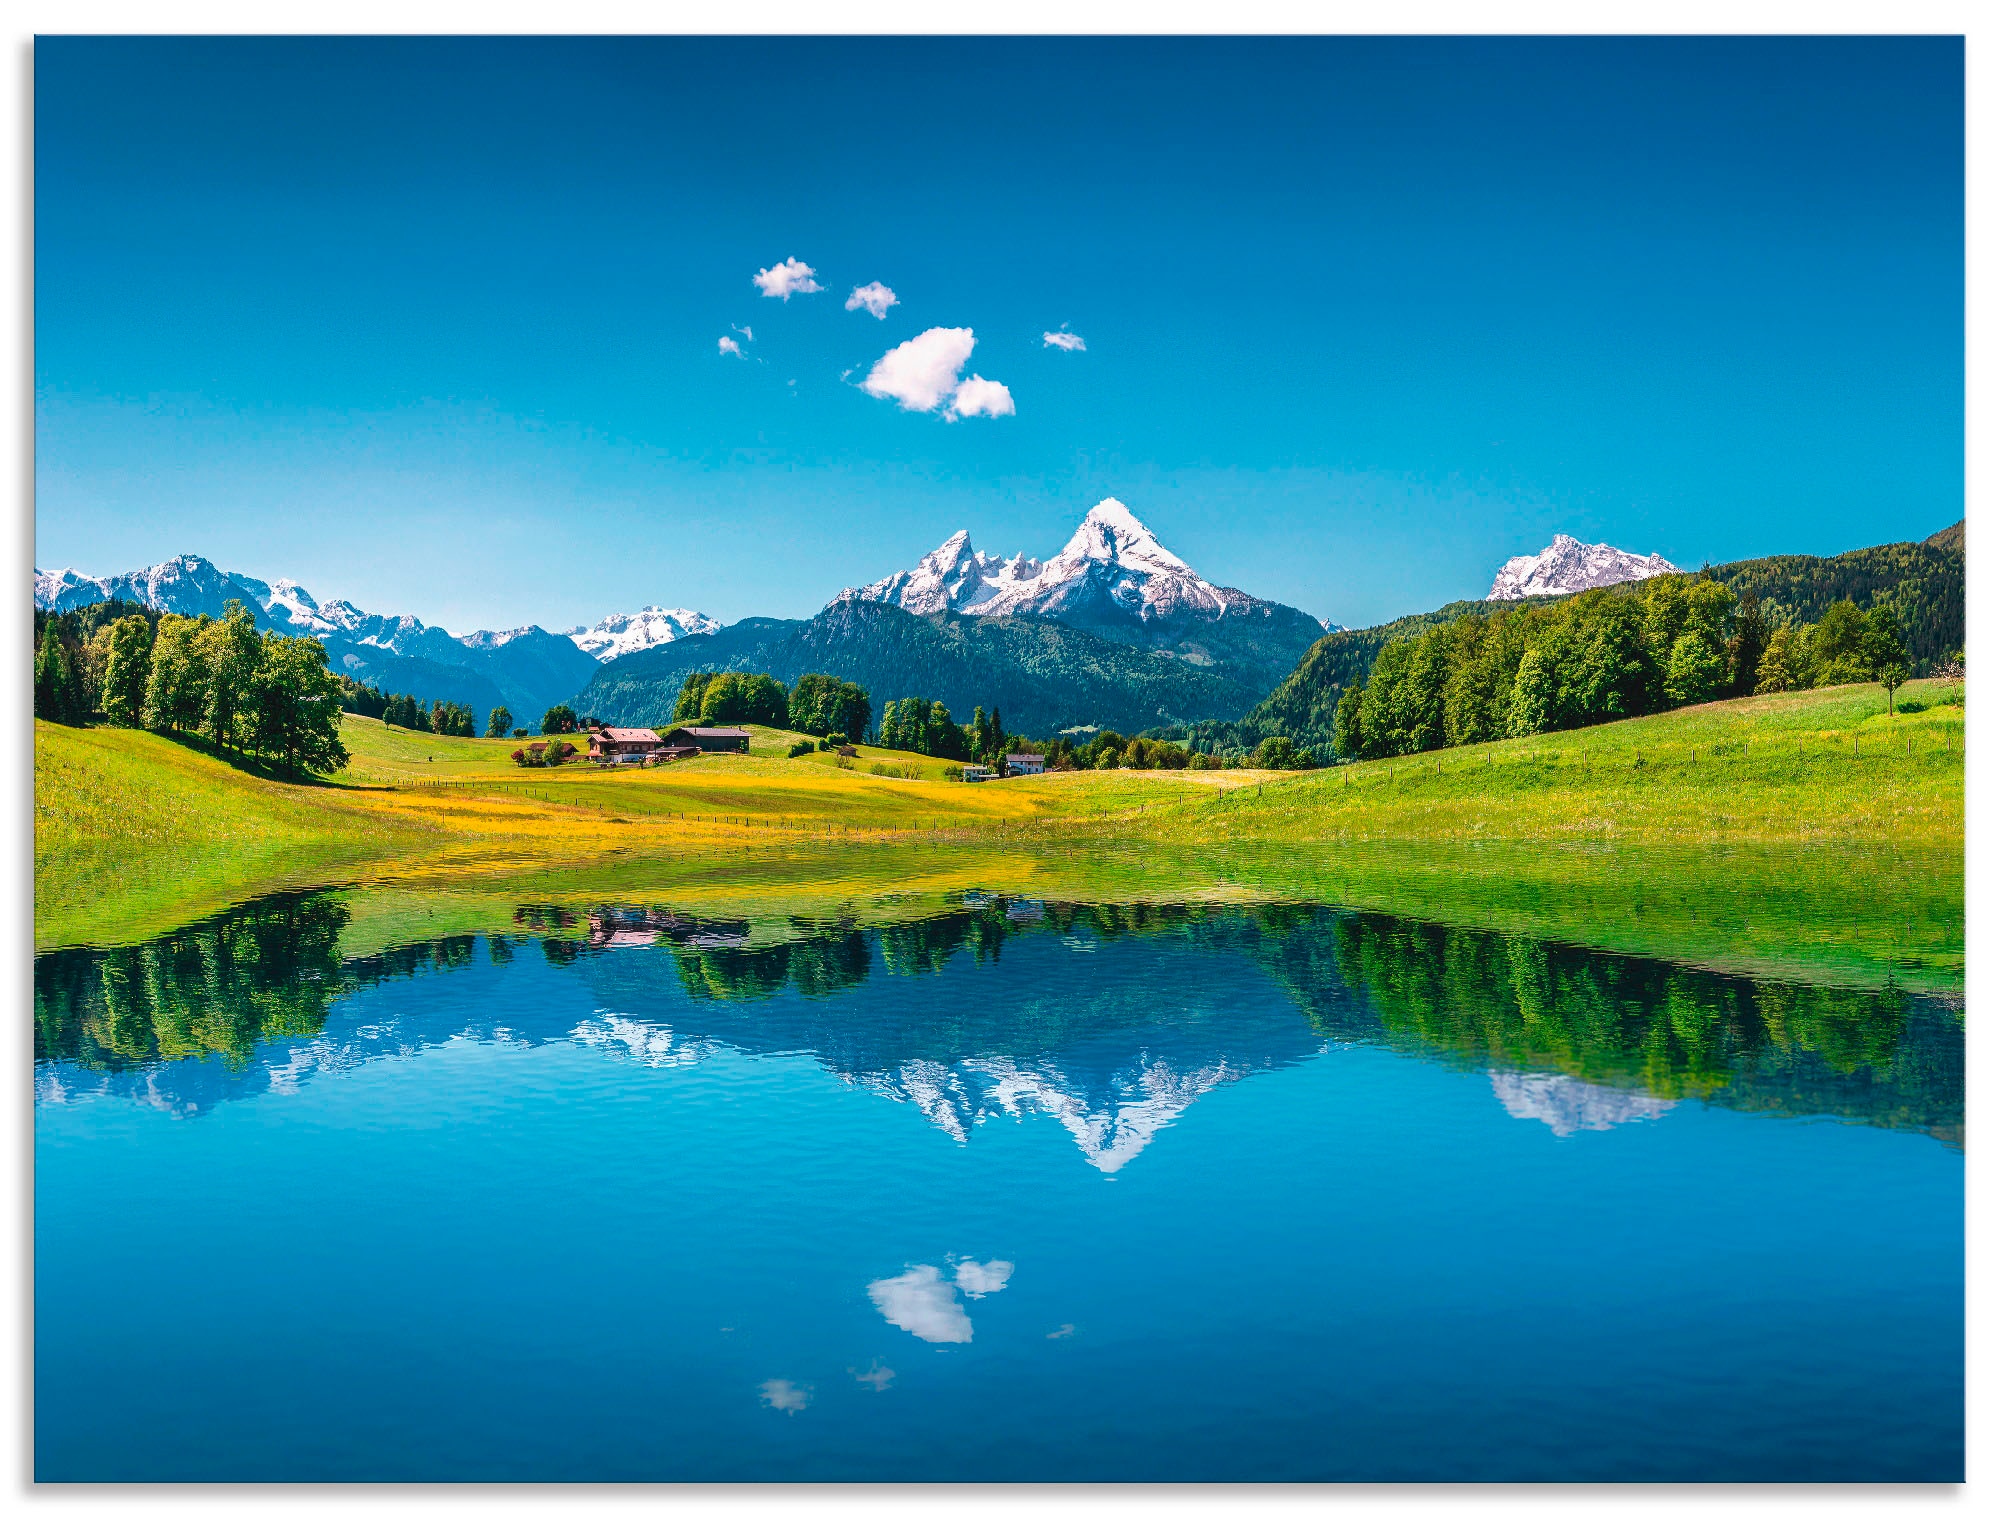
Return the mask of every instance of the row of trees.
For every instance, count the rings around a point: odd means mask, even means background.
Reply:
[[[790,728],[819,737],[843,735],[858,739],[868,732],[872,717],[872,708],[868,692],[858,684],[825,674],[807,673],[794,682],[788,695],[787,724]]]
[[[785,685],[768,675],[709,671],[698,671],[687,675],[678,695],[673,715],[674,722],[697,725],[719,725],[749,722],[783,728],[789,721],[789,700]]]
[[[1863,614],[1852,601],[1842,601],[1830,606],[1817,624],[1783,625],[1772,632],[1757,666],[1754,692],[1763,693],[1879,681],[1889,688],[1893,715],[1893,690],[1909,678],[1911,659],[1907,653],[1897,613],[1887,604],[1879,603]]]
[[[374,687],[338,674],[342,710],[381,719],[385,724],[443,735],[474,736],[474,714],[470,708],[456,702],[434,701],[427,707],[411,694],[383,693]],[[514,718],[506,706],[496,706],[490,710],[484,735],[489,739],[508,736]]]
[[[928,701],[921,697],[910,697],[885,703],[879,743],[884,747],[962,761],[997,765],[1008,752],[1023,751],[1027,745],[1019,738],[1008,734],[998,710],[989,717],[982,705],[976,708],[971,724],[957,724],[943,702]]]
[[[98,709],[111,724],[203,738],[219,749],[263,759],[290,773],[330,772],[346,765],[347,753],[339,739],[342,687],[328,667],[325,647],[315,639],[259,631],[241,601],[231,600],[222,618],[130,615],[100,628],[91,645],[101,644],[101,663],[70,648],[54,620],[44,627],[35,667],[35,712],[46,719],[81,724]]]
[[[1835,604],[1816,627],[1772,626],[1760,602],[1704,577],[1672,575],[1650,579],[1641,592],[1597,590],[1551,604],[1467,616],[1381,648],[1368,679],[1344,690],[1337,705],[1335,742],[1340,754],[1361,759],[1389,756],[1589,725],[1755,691],[1882,679],[1892,688],[1908,677],[1909,662],[1893,611],[1883,605],[1864,615],[1850,601]]]
[[[114,600],[61,612],[35,610],[34,712],[37,717],[70,725],[83,725],[101,711],[112,646],[120,623],[135,619],[144,624],[148,640],[159,615],[136,603]],[[123,635],[128,647],[134,634],[129,628]]]
[[[1046,765],[1051,770],[1084,769],[1219,769],[1232,768],[1302,769],[1314,767],[1310,757],[1295,748],[1288,736],[1267,737],[1254,751],[1211,754],[1170,739],[1141,735],[1128,738],[1109,729],[1100,731],[1083,744],[1074,744],[1066,737],[1059,738],[1047,748]]]

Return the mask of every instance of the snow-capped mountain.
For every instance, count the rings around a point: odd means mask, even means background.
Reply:
[[[1642,556],[1604,544],[1589,545],[1559,532],[1548,547],[1537,554],[1518,556],[1506,561],[1494,581],[1487,600],[1513,600],[1530,596],[1563,594],[1680,571],[1658,553]]]
[[[1164,545],[1122,502],[1109,497],[1092,507],[1065,546],[1046,562],[1020,552],[1005,558],[975,550],[968,533],[959,530],[915,566],[865,586],[845,590],[830,604],[859,601],[891,604],[918,615],[948,612],[976,616],[1032,615],[1054,619],[1103,637],[1157,649],[1203,667],[1236,669],[1267,686],[1288,672],[1306,648],[1324,634],[1326,626],[1306,613],[1207,581]]]
[[[686,636],[715,633],[723,625],[718,620],[690,609],[646,606],[636,613],[611,615],[591,627],[577,626],[564,632],[580,649],[603,663],[633,652],[669,643]]]
[[[230,599],[242,601],[261,627],[289,635],[314,637],[326,644],[331,668],[384,690],[410,693],[425,701],[455,699],[482,713],[502,704],[525,722],[552,705],[570,700],[590,679],[598,661],[570,638],[533,626],[455,636],[410,615],[367,614],[344,599],[321,602],[290,578],[271,583],[223,570],[198,555],[182,555],[149,568],[106,577],[90,577],[71,569],[34,573],[37,608],[67,610],[110,599],[128,600],[165,613],[222,616]]]
[[[1643,1091],[1593,1084],[1565,1074],[1527,1070],[1495,1068],[1488,1071],[1491,1088],[1509,1114],[1516,1119],[1541,1121],[1560,1137],[1583,1131],[1606,1131],[1617,1124],[1657,1118],[1674,1108],[1676,1101],[1652,1096]]]
[[[897,604],[919,615],[944,610],[976,615],[1040,614],[1059,617],[1080,610],[1111,610],[1144,622],[1188,610],[1212,619],[1259,602],[1242,592],[1212,585],[1166,548],[1122,502],[1110,497],[1092,507],[1063,550],[1045,563],[1021,553],[1005,559],[974,550],[967,532],[960,530],[913,568],[844,594]]]
[[[1225,1058],[1185,1071],[1140,1050],[1127,1063],[1092,1083],[1078,1080],[1051,1059],[1027,1064],[1005,1056],[964,1059],[951,1066],[917,1058],[892,1070],[842,1078],[894,1100],[911,1102],[937,1128],[963,1143],[973,1128],[993,1118],[1052,1117],[1068,1132],[1089,1165],[1106,1174],[1116,1173],[1208,1091],[1256,1072],[1261,1066],[1236,1064]]]

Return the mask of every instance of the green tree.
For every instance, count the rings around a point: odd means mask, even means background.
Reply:
[[[788,705],[785,687],[769,675],[731,672],[720,673],[709,681],[702,695],[700,722],[705,725],[723,725],[747,722],[783,727],[788,719]]]
[[[1852,600],[1842,600],[1829,606],[1812,632],[1813,683],[1819,687],[1870,682],[1873,676],[1868,657],[1868,626],[1866,617]]]
[[[143,718],[150,673],[153,632],[150,624],[144,616],[130,616],[112,624],[110,646],[104,678],[102,702],[107,718],[117,726],[137,727]]]
[[[1265,739],[1259,744],[1254,757],[1254,767],[1283,770],[1308,767],[1288,736],[1274,735]]]
[[[341,704],[338,680],[329,670],[325,646],[312,637],[289,637],[267,631],[244,715],[251,747],[289,773],[331,773],[345,766],[349,756],[340,739]]]
[[[1814,682],[1809,630],[1781,624],[1770,634],[1768,644],[1758,664],[1754,693],[1763,694],[1807,688]]]
[[[91,714],[102,709],[104,677],[109,663],[114,624],[107,621],[98,624],[88,637],[80,641],[73,653],[82,720],[87,720]]]
[[[1894,717],[1894,691],[1909,680],[1911,662],[1896,613],[1887,603],[1877,603],[1866,615],[1862,655],[1876,681],[1882,684],[1888,696],[1889,714]]]
[[[55,625],[51,623],[46,629],[36,658],[34,692],[34,714],[42,719],[70,725],[82,725],[87,719],[80,683],[73,656],[63,644]]]
[[[1729,677],[1728,653],[1699,627],[1691,626],[1683,631],[1674,643],[1669,659],[1664,688],[1669,706],[1680,706],[1710,701],[1722,692]]]
[[[209,669],[202,652],[202,638],[211,621],[205,616],[193,618],[169,614],[161,618],[156,629],[142,719],[148,730],[178,733],[198,731],[208,704]]]
[[[694,671],[685,677],[677,697],[672,719],[676,723],[698,723],[701,718],[702,705],[708,684],[718,676],[712,671]]]
[[[1756,690],[1760,677],[1760,667],[1774,631],[1764,612],[1761,600],[1754,591],[1746,589],[1740,595],[1735,616],[1734,631],[1729,651],[1731,675],[1729,688],[1734,695],[1747,696]]]
[[[572,708],[565,704],[552,707],[545,711],[540,728],[542,734],[546,736],[564,733],[570,733],[576,731],[576,715]]]
[[[512,713],[503,705],[491,709],[485,735],[489,738],[501,738],[507,735],[513,724]]]
[[[809,673],[801,676],[793,685],[787,699],[787,712],[783,723],[795,730],[819,736],[840,732],[859,737],[867,732],[872,714],[867,692],[859,685],[820,673]]]
[[[1562,714],[1562,691],[1559,665],[1553,649],[1531,646],[1525,652],[1518,666],[1510,703],[1509,731],[1511,735],[1522,736],[1555,730]]]
[[[207,669],[206,702],[202,716],[202,733],[219,747],[241,749],[244,735],[243,711],[251,696],[264,646],[253,619],[239,599],[227,601],[224,617],[200,629],[196,649]]]

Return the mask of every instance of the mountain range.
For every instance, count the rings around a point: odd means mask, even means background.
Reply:
[[[1500,569],[1486,598],[1490,600],[1516,600],[1539,595],[1564,594],[1678,572],[1675,565],[1656,553],[1644,557],[1604,544],[1589,545],[1560,532],[1541,553],[1510,558]]]
[[[743,669],[790,679],[814,670],[856,680],[881,701],[916,694],[943,700],[962,718],[976,705],[995,707],[1030,732],[1087,724],[1139,727],[1238,716],[1256,702],[1326,629],[1307,613],[1208,582],[1170,551],[1120,502],[1108,499],[1091,509],[1063,549],[1045,562],[1020,554],[1005,561],[975,551],[962,531],[910,570],[838,595],[811,620],[748,618],[727,627],[698,611],[650,606],[555,634],[535,625],[455,636],[411,616],[370,615],[344,600],[317,601],[293,579],[267,583],[188,555],[130,573],[95,579],[68,569],[35,575],[36,606],[55,612],[115,598],[167,612],[220,616],[229,599],[242,600],[262,627],[323,640],[335,670],[384,690],[460,702],[479,712],[501,704],[527,722],[551,705],[566,702],[613,721],[667,721],[682,677],[695,668]]]
[[[977,551],[962,530],[912,567],[863,587],[845,589],[811,620],[751,619],[608,664],[580,695],[581,708],[618,723],[670,721],[680,683],[689,672],[707,668],[762,672],[789,681],[806,672],[824,672],[862,684],[877,704],[915,694],[943,702],[962,720],[977,706],[998,710],[1015,730],[1044,735],[1079,726],[1108,726],[1123,731],[1241,715],[1269,689],[1327,629],[1307,613],[1208,582],[1170,551],[1119,500],[1106,499],[1091,509],[1062,550],[1045,562],[1022,553],[1003,559]]]
[[[788,682],[815,671],[863,684],[876,705],[911,694],[942,701],[963,721],[976,705],[999,710],[1013,730],[1044,738],[1070,727],[1156,728],[1234,727],[1207,734],[1246,745],[1280,732],[1311,748],[1329,743],[1339,692],[1366,674],[1382,644],[1500,601],[1555,596],[1675,571],[1669,561],[1559,535],[1542,553],[1509,559],[1487,597],[1363,629],[1330,628],[1302,611],[1209,582],[1165,547],[1123,503],[1109,498],[1092,508],[1060,551],[1047,560],[983,554],[959,531],[909,569],[840,593],[811,619],[751,617],[726,626],[697,611],[650,606],[555,634],[535,625],[456,636],[413,617],[367,614],[346,600],[317,601],[293,579],[268,584],[189,554],[128,574],[95,579],[70,570],[35,573],[36,607],[55,612],[118,598],[166,612],[220,616],[228,599],[241,599],[263,627],[322,639],[334,669],[384,690],[460,702],[479,712],[504,704],[524,724],[559,702],[616,723],[668,722],[684,676],[704,668],[768,673]],[[1707,569],[1733,589],[1755,591],[1777,615],[1814,621],[1836,599],[1896,605],[1920,671],[1964,644],[1963,524],[1921,543],[1893,544],[1823,559],[1791,554]]]
[[[1834,602],[1851,599],[1864,610],[1881,603],[1895,608],[1918,674],[1965,647],[1965,570],[1963,521],[1918,542],[1886,544],[1832,556],[1778,555],[1707,567],[1704,572],[1738,594],[1755,593],[1773,621],[1816,622]],[[1279,685],[1228,732],[1209,735],[1251,747],[1264,737],[1281,734],[1325,757],[1331,757],[1337,704],[1343,690],[1369,673],[1382,646],[1470,614],[1487,614],[1497,610],[1490,600],[1462,601],[1372,627],[1334,632],[1316,642]],[[1542,599],[1574,591],[1537,592]]]
[[[966,531],[958,531],[913,567],[835,597],[894,605],[919,616],[946,613],[984,617],[1042,617],[1115,641],[1166,653],[1199,667],[1260,677],[1280,675],[1328,626],[1303,611],[1208,582],[1170,550],[1120,501],[1108,497],[1091,508],[1063,548],[1045,563],[1021,552],[1004,559],[975,550]]]

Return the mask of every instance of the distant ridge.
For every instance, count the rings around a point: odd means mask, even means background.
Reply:
[[[505,705],[519,724],[528,725],[550,706],[566,701],[589,680],[598,663],[573,640],[535,626],[454,636],[415,617],[368,614],[344,600],[318,602],[296,582],[285,578],[273,584],[224,570],[198,555],[185,554],[141,570],[96,579],[69,569],[34,574],[35,602],[38,608],[61,611],[112,599],[128,600],[168,614],[221,616],[229,599],[240,600],[261,627],[290,635],[315,637],[326,645],[331,668],[388,692],[408,693],[423,701],[448,700],[470,705],[482,718],[491,707]]]
[[[1756,593],[1771,617],[1816,622],[1833,603],[1850,598],[1864,609],[1879,603],[1895,607],[1919,674],[1965,646],[1965,568],[1962,521],[1925,541],[1888,544],[1829,557],[1783,555],[1738,561],[1702,571],[1737,593]],[[1248,747],[1268,736],[1282,734],[1330,759],[1337,702],[1344,688],[1366,678],[1382,646],[1470,614],[1495,614],[1510,608],[1490,601],[1460,601],[1373,627],[1332,633],[1317,641],[1279,685],[1236,724],[1236,736]]]
[[[1090,509],[1063,548],[1046,562],[1021,553],[1005,559],[975,549],[967,531],[957,531],[917,564],[865,586],[844,590],[834,600],[888,603],[919,616],[947,612],[980,618],[1043,617],[1116,642],[1149,649],[1268,688],[1326,628],[1303,611],[1207,581],[1167,547],[1123,502],[1108,496]]]
[[[1549,546],[1537,554],[1512,557],[1500,569],[1486,598],[1490,601],[1516,600],[1539,595],[1565,594],[1676,572],[1676,566],[1657,553],[1642,556],[1604,544],[1586,544],[1566,534],[1557,533]]]
[[[959,721],[969,720],[975,706],[998,707],[1010,731],[1050,738],[1067,726],[1093,724],[1129,730],[1207,719],[1232,719],[1248,709],[1268,686],[1264,680],[1167,657],[1037,616],[979,617],[942,611],[920,616],[892,604],[850,597],[837,600],[808,622],[748,619],[709,635],[694,636],[607,663],[577,698],[577,710],[612,722],[647,725],[670,721],[681,682],[690,671],[709,669],[767,673],[788,683],[807,672],[821,672],[857,682],[869,691],[878,717],[886,700],[915,696],[944,702]]]

